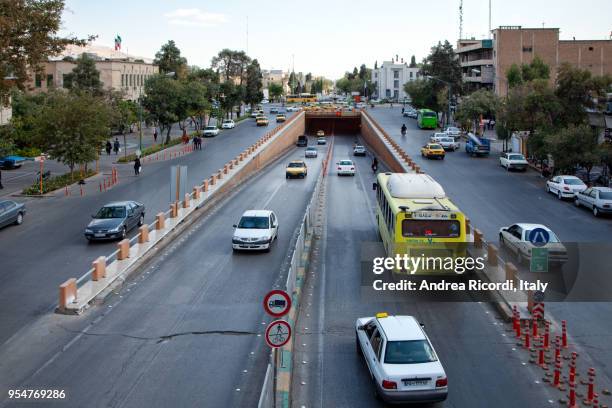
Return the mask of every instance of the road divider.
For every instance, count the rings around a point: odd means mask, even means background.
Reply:
[[[118,243],[115,251],[107,256],[99,257],[92,261],[92,267],[79,278],[70,278],[59,285],[59,298],[56,312],[66,314],[81,314],[96,298],[103,297],[118,286],[144,261],[154,254],[152,249],[167,244],[169,238],[179,233],[195,219],[197,210],[201,208],[206,210],[214,205],[233,189],[247,181],[269,164],[294,146],[299,135],[304,134],[305,124],[305,114],[301,112],[293,116],[281,126],[277,126],[217,172],[193,188],[192,192],[185,195],[182,201],[170,203],[169,210],[157,214],[154,222],[141,228],[136,236],[130,239],[125,239]]]

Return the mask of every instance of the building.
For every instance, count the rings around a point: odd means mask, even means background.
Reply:
[[[27,89],[32,92],[45,92],[52,88],[69,88],[70,75],[76,64],[74,60],[84,53],[95,61],[96,68],[100,73],[100,79],[105,90],[112,89],[123,92],[125,99],[134,101],[144,94],[144,84],[147,78],[158,73],[160,69],[149,60],[131,56],[106,47],[88,45],[90,46],[84,47],[69,46],[59,57],[49,59],[42,67],[42,72],[38,74],[30,73],[30,79],[26,85]]]
[[[498,95],[506,95],[508,86],[505,74],[513,64],[528,64],[537,56],[551,68],[550,80],[552,85],[557,70],[562,63],[569,63],[576,67],[589,70],[594,75],[612,74],[612,40],[559,40],[559,28],[524,28],[520,26],[501,26],[491,31],[494,37],[490,40],[458,40],[456,52],[459,56],[465,82],[474,88],[484,87],[494,89]]]
[[[5,104],[0,101],[0,126],[8,124],[11,119],[12,115],[12,111],[11,102],[10,98],[9,98],[7,103]]]
[[[376,92],[375,97],[380,98],[391,99],[397,101],[409,98],[408,94],[404,91],[404,86],[407,82],[416,80],[420,78],[419,68],[410,68],[403,58],[400,61],[397,57],[389,61],[385,61],[377,68],[372,70],[371,81],[376,84]]]
[[[262,70],[262,88],[266,91],[271,83],[277,83],[282,85],[284,93],[287,94],[289,91],[288,79],[288,75],[284,71],[275,69],[269,70]]]

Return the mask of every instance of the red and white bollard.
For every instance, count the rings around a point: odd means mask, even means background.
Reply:
[[[577,354],[576,352],[572,352],[571,357],[569,368],[569,381],[571,382],[575,382],[576,370],[576,364]]]
[[[598,399],[598,395],[596,392],[594,395],[593,404],[592,408],[598,408],[600,407]]]
[[[526,331],[524,337],[524,346],[526,349],[530,349],[530,335],[528,331]]]
[[[539,337],[538,334],[538,323],[536,319],[532,319],[532,335],[534,339],[534,340]]]
[[[593,404],[594,400],[595,393],[594,390],[595,377],[596,375],[595,368],[589,368],[588,371],[588,388],[587,397],[586,401],[583,402],[586,404]]]
[[[514,305],[513,308],[513,328],[516,333],[517,329],[517,325],[520,324],[520,319],[518,315],[518,309],[516,305]]]
[[[567,348],[568,347],[567,334],[567,327],[566,320],[562,320],[562,346],[563,348]]]
[[[568,399],[569,397],[568,406],[570,408],[577,408],[576,400],[575,383],[574,379],[570,379],[569,384],[569,392]]]
[[[560,387],[560,381],[562,366],[562,361],[560,357],[561,356],[557,356],[555,362],[554,378],[553,381],[552,386],[556,388]]]
[[[545,323],[544,342],[544,349],[547,350],[549,349],[550,337],[550,323],[547,319],[543,322]]]
[[[542,368],[546,368],[545,355],[544,344],[544,340],[543,338],[539,338],[539,342],[538,359],[538,365]]]
[[[561,337],[557,335],[555,339],[555,357],[554,355],[555,360],[559,359],[560,361],[561,357]]]

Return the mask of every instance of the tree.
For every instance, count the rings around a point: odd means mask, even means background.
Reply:
[[[36,71],[40,71],[41,64],[47,60],[49,56],[57,55],[64,50],[66,46],[71,44],[80,45],[86,44],[87,40],[70,37],[58,37],[57,33],[61,25],[61,18],[64,7],[64,0],[13,0],[0,2],[0,80],[0,102],[8,96],[10,88],[14,85],[23,90],[28,79],[28,69],[32,67]],[[8,77],[15,78],[11,81],[4,81]],[[88,40],[95,38],[90,36]]]
[[[374,68],[375,70],[378,69],[377,61],[375,61]]]
[[[411,59],[409,66],[411,68],[416,68],[417,66],[415,55],[413,55],[412,54]]]
[[[436,46],[432,47],[430,53],[423,62],[422,71],[423,75],[428,76],[432,76],[446,82],[451,84],[454,93],[460,93],[462,82],[461,66],[451,44],[447,40],[443,43],[439,42]],[[436,92],[445,86],[441,83],[438,82],[433,86]]]
[[[335,85],[337,89],[338,89],[343,93],[350,93],[351,91],[351,82],[346,76],[342,78],[337,80]]]
[[[550,75],[550,70],[549,66],[544,63],[541,58],[536,55],[530,63],[531,64],[522,64],[521,69],[523,81],[530,81],[538,79],[549,79]]]
[[[557,74],[556,83],[556,94],[563,108],[563,116],[567,123],[576,125],[585,122],[587,117],[586,108],[595,108],[591,94],[599,94],[596,83],[593,79],[590,71],[572,67],[569,63],[565,63],[560,66]]]
[[[509,88],[513,88],[522,84],[523,82],[522,73],[520,67],[516,64],[512,64],[510,68],[507,70],[506,74],[506,78],[508,85]]]
[[[165,74],[174,73],[174,77],[181,79],[185,77],[187,73],[187,59],[181,56],[181,52],[174,40],[170,40],[165,44],[161,48],[155,55],[154,64],[159,65],[159,73]]]
[[[211,67],[219,72],[219,74],[225,81],[229,81],[232,78],[238,78],[241,86],[246,75],[246,70],[251,60],[245,53],[244,51],[238,51],[227,49],[222,49],[212,60]]]
[[[224,117],[232,113],[233,107],[237,105],[240,101],[244,99],[245,94],[245,90],[244,86],[236,85],[231,81],[226,81],[220,85],[220,104],[222,111]]]
[[[76,65],[70,77],[70,89],[79,92],[88,92],[94,95],[102,95],[102,83],[100,80],[100,73],[96,68],[95,61],[84,53],[76,60]]]
[[[191,118],[196,125],[196,130],[200,130],[200,123],[203,123],[202,119],[206,112],[210,111],[210,103],[206,96],[207,91],[205,86],[199,81],[181,81],[179,89],[179,97],[177,106],[175,111],[178,121],[180,129],[185,130],[186,128],[186,119]],[[194,120],[199,118],[201,120]]]
[[[582,167],[586,169],[588,178],[591,170],[594,165],[600,162],[600,149],[598,145],[596,136],[589,126],[585,124],[577,126],[573,124],[562,130],[557,134],[549,134],[545,140],[548,149],[553,156],[556,170],[573,173],[578,166]]]
[[[405,92],[410,95],[414,107],[418,109],[427,108],[438,112],[444,108],[438,104],[437,94],[434,88],[434,81],[420,80],[410,81],[404,85]]]
[[[181,83],[163,75],[153,75],[145,83],[145,96],[142,101],[142,104],[148,112],[151,118],[159,124],[162,133],[166,131],[166,143],[170,143],[170,134],[173,124],[180,119],[177,114],[181,96]]]
[[[21,91],[14,91],[12,94],[12,118],[9,124],[5,126],[10,135],[10,138],[17,148],[21,148],[40,147],[43,141],[44,135],[39,134],[35,128],[36,118],[40,116],[42,106],[46,103],[47,93],[31,94],[27,94]]]
[[[289,76],[288,82],[291,94],[296,94],[297,92],[297,80],[296,76],[294,72],[291,72]]]
[[[469,122],[472,128],[477,128],[476,124],[478,123],[481,117],[492,117],[496,114],[499,104],[499,100],[495,93],[489,90],[481,89],[463,98],[463,99],[457,110],[456,118],[463,123],[465,122]]]
[[[268,89],[268,90],[270,97],[273,101],[278,100],[278,99],[283,93],[283,87],[280,83],[273,82],[269,84]]]
[[[50,94],[36,121],[36,128],[37,132],[44,135],[44,149],[53,158],[67,165],[73,174],[75,166],[79,164],[85,165],[97,158],[102,144],[107,138],[110,131],[109,124],[111,120],[111,111],[105,100],[87,93],[76,94],[57,91]]]
[[[367,78],[368,80],[368,71],[365,64],[362,64],[359,69],[358,77],[363,81],[365,81]]]
[[[310,74],[310,72],[306,74],[305,78],[305,82],[309,83],[310,82],[311,82],[313,77],[311,72]]]
[[[245,97],[244,101],[252,107],[263,99],[262,84],[262,75],[260,66],[256,58],[251,63],[247,69],[247,76],[245,92]]]

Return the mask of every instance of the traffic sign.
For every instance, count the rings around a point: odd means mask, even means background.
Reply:
[[[528,239],[534,246],[541,247],[547,245],[550,240],[550,232],[542,228],[535,228],[529,232]]]
[[[530,269],[531,272],[548,272],[549,257],[548,248],[534,248],[531,250]]]
[[[534,290],[533,298],[534,302],[543,302],[545,298],[545,294],[543,291],[537,290],[535,292]]]
[[[263,305],[266,312],[270,315],[274,317],[279,317],[283,316],[288,313],[291,307],[291,298],[287,292],[280,290],[271,290],[264,298]]]
[[[291,337],[291,328],[288,322],[281,320],[275,320],[268,325],[265,332],[265,338],[268,345],[273,348],[278,348],[284,346],[288,342]]]

